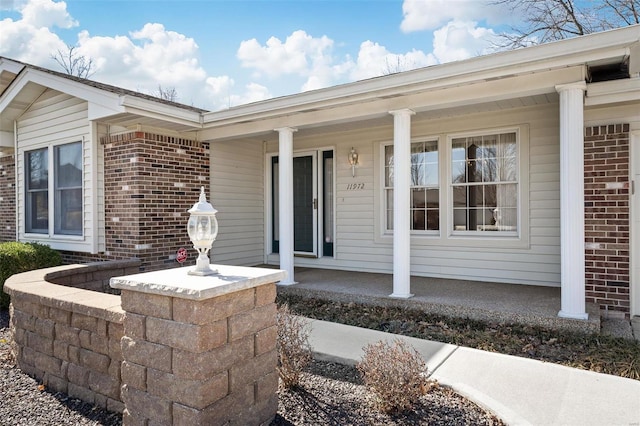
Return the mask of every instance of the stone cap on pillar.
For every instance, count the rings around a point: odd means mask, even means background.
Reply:
[[[203,300],[242,290],[280,281],[286,278],[286,271],[276,269],[219,265],[211,265],[217,269],[218,273],[213,275],[203,276],[188,275],[188,267],[168,269],[110,278],[110,284],[111,288],[195,300]]]

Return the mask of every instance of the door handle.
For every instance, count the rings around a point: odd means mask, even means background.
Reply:
[[[316,210],[317,210],[318,207],[317,206],[318,202],[317,198],[314,198],[313,201],[313,209]]]

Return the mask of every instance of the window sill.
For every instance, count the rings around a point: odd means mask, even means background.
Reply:
[[[84,236],[59,236],[61,235],[50,236],[46,234],[34,234],[30,233],[20,235],[19,241],[24,242],[38,243],[47,245],[53,249],[63,251],[71,251],[91,253],[92,251],[92,247],[90,241]]]
[[[425,247],[452,250],[463,248],[488,248],[499,253],[500,249],[507,251],[513,249],[529,249],[530,245],[529,240],[512,232],[495,232],[491,231],[475,232],[471,231],[464,233],[455,233],[448,235],[443,235],[435,234],[431,235],[425,234],[411,234],[410,239],[413,248],[418,248]],[[393,233],[386,233],[375,237],[375,243],[393,245]]]

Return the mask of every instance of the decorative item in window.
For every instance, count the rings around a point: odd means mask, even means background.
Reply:
[[[211,204],[207,202],[203,186],[199,197],[199,201],[189,210],[190,216],[187,227],[188,234],[193,244],[199,255],[196,261],[196,267],[188,272],[189,275],[204,276],[215,274],[218,272],[211,268],[208,253],[217,236],[218,230],[218,224],[216,216],[217,211]]]
[[[352,147],[349,153],[348,159],[350,164],[352,168],[352,177],[355,177],[355,168],[357,164],[358,166],[358,154],[354,148]]]

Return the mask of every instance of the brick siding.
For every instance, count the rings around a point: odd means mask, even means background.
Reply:
[[[206,194],[210,195],[209,174],[209,147],[207,143],[141,132],[133,132],[128,134],[106,137],[101,142],[104,147],[105,211],[106,258],[114,259],[141,258],[143,270],[155,270],[176,266],[175,253],[181,247],[190,248],[191,244],[186,231],[186,225],[189,216],[187,212],[198,199],[201,186],[205,186]],[[195,252],[190,250],[190,265],[195,261]]]
[[[629,124],[616,124],[612,125],[589,127],[585,130],[585,224],[586,264],[585,272],[586,290],[586,302],[597,304],[605,317],[628,317],[630,310],[629,285],[630,280],[629,257],[630,202],[629,197],[629,160],[630,156],[629,143]]]
[[[0,242],[11,241],[15,241],[16,237],[16,211],[15,188],[15,155],[8,155],[6,156],[0,156]]]

